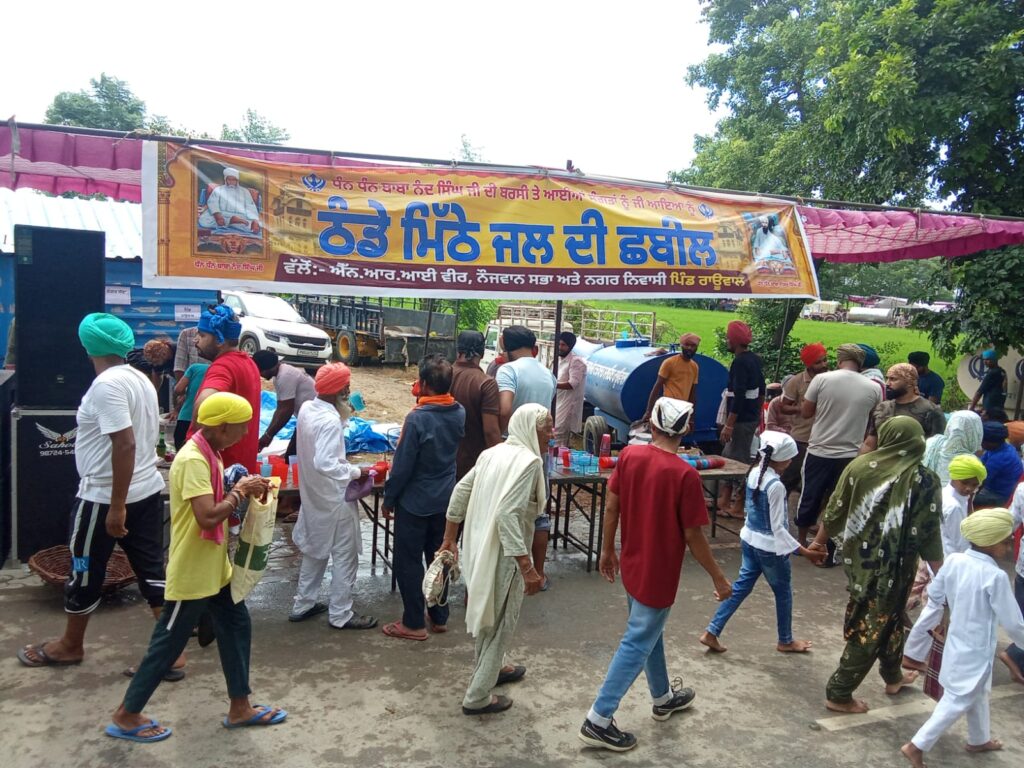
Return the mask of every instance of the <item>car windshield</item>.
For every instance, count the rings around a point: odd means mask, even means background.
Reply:
[[[305,319],[295,311],[289,303],[279,297],[254,294],[247,294],[243,298],[246,313],[254,317],[288,322],[307,323]]]

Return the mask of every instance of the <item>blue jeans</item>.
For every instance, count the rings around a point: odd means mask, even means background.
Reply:
[[[671,607],[656,609],[642,604],[627,594],[629,613],[626,631],[613,657],[604,682],[588,715],[589,721],[600,727],[607,727],[615,713],[622,699],[642,670],[646,675],[650,692],[655,704],[662,704],[671,699],[672,693],[670,686],[664,652],[663,632]]]
[[[722,602],[706,630],[717,637],[721,635],[727,622],[752,590],[762,574],[775,594],[778,640],[780,644],[792,643],[792,603],[791,568],[788,556],[776,555],[754,547],[741,540],[742,560],[740,571],[732,586],[733,591],[730,598]]]

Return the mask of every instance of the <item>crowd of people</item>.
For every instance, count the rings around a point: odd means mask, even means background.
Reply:
[[[913,683],[927,664],[933,636],[945,627],[945,657],[938,680],[946,691],[932,716],[902,751],[915,766],[956,718],[967,714],[969,751],[999,749],[989,732],[988,693],[996,657],[1024,684],[1024,553],[1016,561],[1015,596],[998,564],[1024,514],[1023,425],[1005,418],[1005,380],[994,353],[985,353],[989,374],[972,408],[943,415],[941,378],[928,369],[928,355],[918,351],[881,374],[879,355],[867,345],[841,344],[829,371],[829,349],[810,343],[800,353],[804,369],[776,385],[767,383],[747,325],[735,320],[725,332],[732,360],[718,418],[723,455],[751,467],[743,483],[707,500],[698,471],[676,455],[693,428],[700,337],[681,336],[679,352],[663,360],[646,410],[651,442],[623,447],[608,483],[599,570],[610,582],[621,576],[628,603],[627,627],[578,736],[588,746],[626,752],[638,742],[614,720],[620,701],[643,669],[657,721],[690,707],[696,692],[668,676],[663,631],[677,594],[686,549],[709,575],[719,605],[699,640],[712,653],[727,652],[721,641],[726,625],[763,575],[775,596],[778,652],[805,653],[813,643],[793,635],[791,555],[846,572],[849,597],[843,629],[846,646],[825,690],[827,709],[844,714],[868,711],[853,695],[876,662],[890,695]],[[362,542],[357,498],[371,470],[350,462],[343,435],[352,411],[352,372],[340,362],[321,366],[313,377],[264,351],[251,357],[237,349],[241,325],[228,306],[212,307],[173,345],[148,350],[151,372],[128,364],[135,338],[123,320],[99,312],[83,319],[78,334],[97,374],[80,407],[76,458],[80,481],[69,538],[73,566],[65,590],[66,627],[61,639],[23,646],[17,657],[30,668],[82,663],[85,632],[115,542],[125,550],[156,620],[152,638],[105,733],[116,738],[148,743],[169,738],[171,730],[143,712],[159,682],[177,682],[187,675],[186,644],[196,628],[217,640],[230,703],[224,727],[267,726],[285,721],[285,709],[250,702],[249,669],[251,626],[245,603],[231,600],[229,541],[248,500],[269,492],[257,458],[293,415],[298,424],[285,452],[297,461],[301,507],[291,537],[303,556],[288,621],[299,622],[326,613],[328,626],[342,630],[372,630],[379,620],[355,610],[353,592]],[[380,626],[389,638],[420,642],[449,629],[447,583],[428,601],[423,578],[437,557],[460,566],[466,586],[466,627],[475,640],[475,663],[461,705],[467,717],[503,712],[513,701],[493,689],[525,678],[527,668],[507,661],[524,598],[549,589],[548,449],[580,432],[586,369],[571,332],[558,336],[558,377],[537,361],[537,337],[523,326],[503,330],[504,362],[489,375],[481,369],[485,338],[476,330],[459,333],[455,363],[433,354],[420,362],[414,396],[383,489],[382,514],[394,521],[394,571],[403,604],[402,616]],[[176,454],[168,475],[172,536],[165,569],[162,539],[162,479],[157,468],[159,374],[175,378]],[[722,516],[742,519],[740,571],[729,582],[704,536],[710,502]],[[267,429],[260,434],[261,378],[273,381],[279,403]],[[995,654],[997,624],[1008,630],[1015,644]],[[331,568],[328,604],[317,601],[328,564]],[[907,610],[924,606],[908,634]]]

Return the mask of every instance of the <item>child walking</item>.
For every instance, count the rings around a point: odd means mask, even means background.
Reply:
[[[950,619],[939,678],[945,692],[929,719],[901,751],[915,768],[924,768],[924,755],[961,716],[967,715],[968,732],[967,751],[976,753],[1002,749],[1002,743],[990,738],[989,697],[997,639],[996,628],[1000,624],[1018,645],[1024,644],[1024,619],[1011,591],[1008,577],[996,561],[1009,555],[1013,518],[1007,509],[991,508],[975,512],[961,522],[961,532],[972,547],[967,552],[948,555],[929,587],[929,600],[949,605]]]
[[[745,523],[740,532],[742,559],[740,571],[732,586],[732,595],[720,605],[706,630],[700,637],[700,642],[718,654],[728,650],[718,641],[727,622],[753,589],[758,579],[763,575],[775,594],[778,635],[777,651],[791,653],[803,653],[810,649],[812,642],[792,639],[792,599],[790,555],[795,552],[818,562],[827,554],[802,547],[790,534],[787,527],[787,493],[780,477],[798,453],[797,445],[791,436],[782,432],[767,430],[760,435],[761,445],[758,454],[759,461],[748,474],[746,485]]]

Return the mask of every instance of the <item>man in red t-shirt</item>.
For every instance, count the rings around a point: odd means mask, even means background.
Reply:
[[[228,392],[239,395],[246,399],[254,410],[246,437],[222,452],[225,469],[235,463],[244,465],[250,473],[259,474],[258,458],[259,422],[261,399],[261,381],[257,367],[248,354],[239,351],[237,347],[241,331],[241,324],[227,305],[217,305],[201,315],[198,325],[198,332],[195,343],[200,355],[212,362],[204,377],[202,388],[196,397],[193,412],[193,421],[188,433],[189,438],[196,430],[195,416],[201,403],[209,396],[216,392]]]
[[[663,631],[677,592],[684,554],[687,547],[713,580],[715,596],[719,601],[729,598],[732,588],[711,553],[702,528],[709,521],[699,473],[677,455],[679,444],[692,416],[693,406],[685,401],[662,397],[655,403],[651,417],[652,444],[625,447],[608,484],[603,543],[600,561],[600,572],[612,583],[620,570],[630,612],[626,632],[612,660],[603,685],[578,735],[586,745],[622,752],[637,746],[634,734],[618,730],[613,718],[621,700],[641,671],[645,671],[653,701],[653,718],[666,721],[673,713],[688,708],[696,695],[691,688],[671,689],[664,654]],[[621,515],[621,558],[616,554],[615,539]]]

